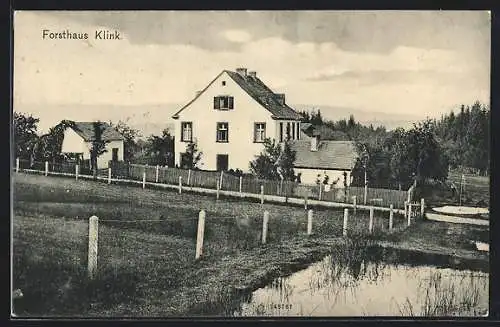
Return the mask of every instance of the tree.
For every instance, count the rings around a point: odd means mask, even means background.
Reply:
[[[39,119],[34,117],[30,115],[26,115],[21,113],[14,112],[13,123],[14,130],[13,134],[15,150],[15,157],[22,159],[31,159],[33,148],[38,140],[37,129],[37,124],[39,123]]]
[[[41,161],[50,161],[53,163],[60,162],[64,160],[62,153],[62,145],[64,138],[64,133],[66,129],[74,125],[74,122],[69,120],[62,120],[60,123],[50,128],[47,134],[45,134],[38,138],[38,140],[33,148],[33,152],[32,153],[34,160]]]
[[[170,133],[169,129],[164,129],[161,136],[150,135],[146,141],[145,148],[145,153],[147,160],[148,164],[154,165],[169,166],[173,166],[174,146],[174,137]]]
[[[110,141],[105,141],[101,138],[105,129],[105,125],[102,122],[98,121],[93,123],[94,136],[91,142],[90,151],[90,155],[91,167],[93,171],[93,178],[97,180],[98,166],[98,157],[106,152],[107,152],[106,145]]]
[[[191,142],[186,145],[186,150],[184,155],[183,164],[187,166],[187,168],[192,169],[198,169],[198,164],[202,158],[203,152],[199,151],[196,139],[194,142]]]
[[[296,159],[296,151],[291,148],[290,143],[287,141],[283,143],[283,147],[278,161],[278,172],[281,176],[283,180],[290,181],[294,181],[296,177],[293,167]]]
[[[296,152],[291,147],[288,141],[283,143],[283,145],[269,138],[264,141],[264,149],[254,160],[250,162],[250,171],[257,177],[261,179],[275,180],[279,180],[281,179],[291,181],[295,181],[296,177],[293,169],[293,165],[296,159]]]
[[[310,119],[310,123],[314,125],[322,125],[323,123],[323,119],[321,114],[321,110],[320,112],[319,108],[317,112],[312,111],[311,114]]]
[[[141,136],[141,134],[139,130],[133,128],[128,125],[128,118],[125,122],[121,120],[114,126],[119,133],[124,137],[124,161],[129,162],[133,160],[135,155],[139,149],[137,142],[137,138]],[[110,122],[110,125],[113,126],[113,122]]]

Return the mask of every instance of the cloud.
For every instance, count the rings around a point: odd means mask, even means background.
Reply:
[[[332,105],[395,113],[404,109],[416,113],[426,113],[438,110],[448,110],[457,103],[489,99],[489,55],[474,56],[462,51],[413,47],[399,45],[387,53],[347,51],[334,42],[294,42],[279,36],[257,38],[253,29],[225,28],[224,32],[233,31],[233,40],[247,40],[230,49],[223,47],[211,50],[190,42],[154,43],[139,43],[132,41],[130,33],[123,33],[124,39],[119,41],[99,41],[91,39],[87,42],[71,40],[42,40],[41,29],[83,31],[90,33],[103,25],[73,20],[60,20],[51,15],[41,15],[31,12],[18,12],[15,17],[14,82],[14,105],[30,103],[41,105],[82,104],[97,106],[101,104],[145,106],[151,104],[185,103],[193,97],[196,91],[206,86],[220,71],[242,66],[257,71],[257,75],[275,91],[286,93],[288,103],[304,103]],[[217,33],[218,39],[207,38],[206,43],[230,42]],[[184,24],[171,25],[177,31],[183,30]],[[463,38],[464,34],[458,33],[455,38]]]
[[[243,30],[227,30],[222,32],[222,34],[227,40],[238,43],[244,43],[250,41],[252,37],[249,33]]]

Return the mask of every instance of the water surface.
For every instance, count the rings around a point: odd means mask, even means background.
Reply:
[[[488,306],[488,292],[489,274],[483,271],[461,270],[445,267],[397,262],[409,257],[392,257],[389,264],[380,259],[389,259],[386,254],[373,254],[369,257],[342,257],[331,255],[301,271],[295,273],[290,276],[277,278],[269,285],[259,289],[243,300],[240,310],[235,311],[234,316],[476,316],[486,313]]]

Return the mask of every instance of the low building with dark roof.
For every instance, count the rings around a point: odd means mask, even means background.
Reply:
[[[92,143],[95,139],[95,130],[94,126],[95,122],[72,122],[65,131],[62,146],[62,153],[71,154],[78,157],[82,160],[90,160],[90,151]],[[98,168],[107,168],[109,161],[123,161],[124,151],[124,138],[116,129],[109,124],[101,121],[100,125],[102,130],[102,140],[106,142],[106,152],[98,157]]]
[[[318,181],[323,182],[327,178],[329,184],[335,184],[335,186],[344,186],[344,172],[347,185],[350,185],[351,179],[351,173],[357,161],[358,156],[354,142],[350,141],[322,140],[321,133],[310,124],[302,129],[303,135],[302,139],[292,142],[291,147],[296,153],[296,159],[294,165],[294,170],[296,174],[300,174],[300,182],[308,184],[312,184]]]
[[[239,169],[245,172],[249,171],[249,163],[264,149],[263,145],[264,139],[269,138],[281,143],[287,139],[299,140],[301,132],[300,128],[302,116],[286,103],[285,94],[273,92],[258,76],[256,72],[249,71],[245,68],[239,68],[234,71],[224,70],[219,74],[204,88],[196,93],[192,99],[172,116],[175,121],[175,155],[176,165],[183,167],[188,159],[185,154],[187,145],[192,142],[197,142],[199,150],[203,152],[200,163],[200,168],[206,170],[218,170]]]

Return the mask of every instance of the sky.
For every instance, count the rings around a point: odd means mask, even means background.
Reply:
[[[243,67],[257,71],[257,75],[277,93],[285,93],[288,105],[325,106],[334,112],[334,107],[350,108],[354,111],[411,115],[417,117],[438,117],[463,103],[471,104],[476,100],[489,104],[490,88],[490,13],[483,11],[267,11],[131,11],[125,12],[17,11],[14,16],[14,110],[31,113],[41,118],[41,128],[46,127],[61,120],[122,119],[141,116],[143,120],[170,120],[170,114],[193,98],[196,91],[203,88],[222,70]],[[43,30],[54,32],[88,33],[88,40],[43,39]],[[122,40],[95,40],[94,33],[102,29],[119,32]],[[322,112],[327,117],[333,112]]]

